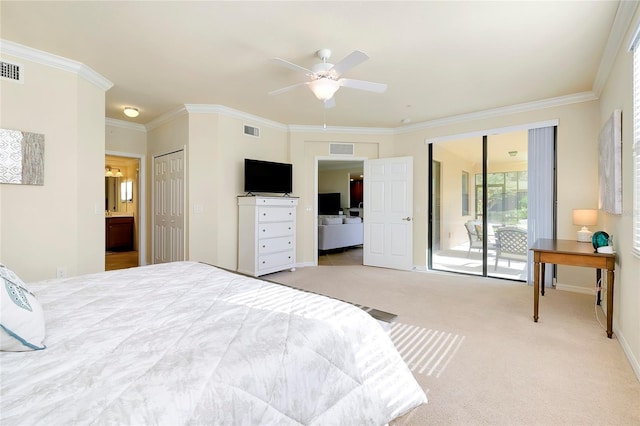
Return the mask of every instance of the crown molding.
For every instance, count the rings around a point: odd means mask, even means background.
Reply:
[[[585,102],[596,100],[599,98],[592,92],[582,92],[575,94],[536,101],[530,102],[465,114],[427,121],[408,126],[404,126],[395,128],[395,133],[407,133],[422,129],[439,127],[449,125],[502,116],[525,112]]]
[[[122,120],[105,117],[105,124],[109,126],[121,128],[129,130],[140,131],[146,133],[147,129],[145,125],[140,124]]]
[[[188,113],[186,108],[183,104],[182,106],[161,115],[155,119],[145,124],[145,129],[146,127],[147,132],[152,130],[178,117]]]
[[[73,73],[83,78],[96,86],[102,90],[106,91],[113,87],[113,83],[89,67],[79,62],[39,50],[4,39],[0,39],[0,53],[26,60],[54,68]]]
[[[639,2],[635,0],[633,1],[620,1],[614,20],[599,66],[592,88],[592,91],[599,97],[609,76],[612,69],[618,52],[626,34],[631,24],[633,16],[638,6]]]
[[[242,120],[249,123],[260,125],[276,129],[282,131],[287,131],[288,127],[284,124],[257,116],[241,111],[221,105],[215,104],[185,104],[186,110],[190,113],[219,114]]]

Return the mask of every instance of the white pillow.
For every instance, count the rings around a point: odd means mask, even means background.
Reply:
[[[345,224],[354,223],[361,223],[361,221],[362,221],[360,217],[345,217],[343,220],[344,225]]]
[[[342,218],[338,217],[326,217],[324,218],[323,219],[323,225],[335,225],[342,224]]]
[[[0,264],[0,351],[25,351],[46,349],[43,343],[45,336],[45,324],[43,311],[41,305],[18,276],[4,265]]]

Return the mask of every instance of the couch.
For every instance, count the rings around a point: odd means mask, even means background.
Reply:
[[[318,224],[318,249],[323,251],[360,245],[363,244],[363,223],[361,217],[333,216],[320,216]]]

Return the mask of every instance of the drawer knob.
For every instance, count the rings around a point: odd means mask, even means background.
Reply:
[[[266,213],[263,213],[263,216],[266,216]]]
[[[267,246],[265,245],[261,246],[264,248]]]
[[[266,229],[263,229],[262,232],[266,232]]]

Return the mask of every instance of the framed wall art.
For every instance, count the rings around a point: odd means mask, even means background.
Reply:
[[[42,134],[5,129],[0,129],[0,184],[11,184],[44,185],[44,135]]]
[[[615,110],[605,124],[602,129],[599,135],[599,207],[604,211],[611,214],[622,214],[622,165],[621,161],[622,147],[621,134],[622,114],[622,110]]]

